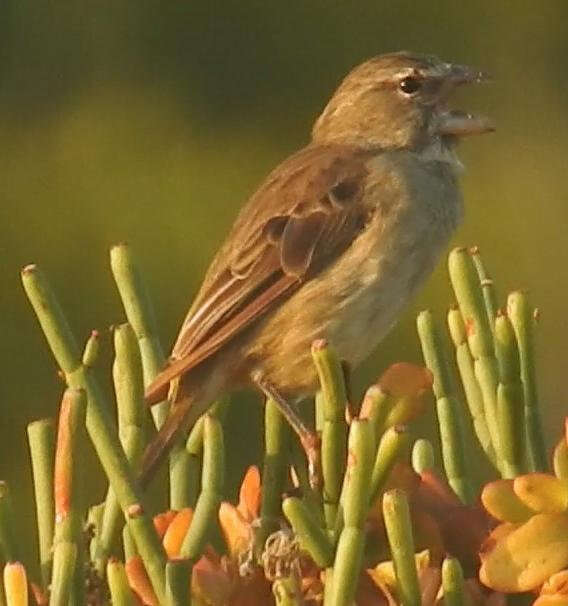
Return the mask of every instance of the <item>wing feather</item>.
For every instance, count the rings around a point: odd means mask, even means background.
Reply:
[[[148,403],[161,400],[169,382],[202,362],[272,308],[276,302],[288,296],[349,246],[362,228],[369,211],[364,205],[363,194],[367,172],[365,164],[368,154],[341,146],[308,146],[281,164],[269,177],[241,212],[230,234],[211,265],[200,291],[183,325],[173,350],[170,363],[148,388],[146,395]]]

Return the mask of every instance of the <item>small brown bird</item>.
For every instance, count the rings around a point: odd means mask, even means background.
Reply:
[[[462,167],[453,149],[460,137],[494,130],[486,118],[448,109],[447,100],[458,85],[484,80],[484,74],[461,65],[443,62],[432,56],[400,52],[375,57],[355,68],[347,75],[315,123],[310,143],[275,168],[241,211],[229,235],[212,262],[200,290],[182,326],[168,365],[149,387],[146,395],[149,405],[164,399],[172,383],[170,416],[143,456],[141,482],[147,480],[180,431],[186,431],[220,394],[253,384],[277,400],[291,421],[298,423],[288,405],[315,393],[318,383],[309,348],[315,339],[326,339],[349,365],[357,364],[372,351],[396,320],[402,308],[431,271],[464,213],[458,180]]]

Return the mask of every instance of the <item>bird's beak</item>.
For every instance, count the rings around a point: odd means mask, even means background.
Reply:
[[[495,127],[492,121],[484,115],[476,115],[457,110],[448,110],[438,114],[437,130],[439,134],[443,135],[464,136],[477,134],[481,134],[494,131]]]
[[[491,76],[487,73],[465,65],[453,64],[449,63],[445,64],[444,77],[447,81],[454,85],[468,84],[471,83],[481,83],[491,80]]]
[[[487,116],[476,115],[458,110],[450,110],[442,107],[438,115],[437,129],[440,134],[460,137],[470,135],[495,131],[494,123]],[[485,82],[491,79],[488,73],[464,65],[454,64],[446,64],[443,77],[447,85],[447,90],[448,94],[457,86],[464,84],[477,83]]]

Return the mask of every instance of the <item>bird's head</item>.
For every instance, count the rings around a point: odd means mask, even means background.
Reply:
[[[313,141],[319,143],[339,143],[368,148],[397,149],[420,149],[436,141],[450,146],[462,136],[487,132],[493,130],[493,126],[487,118],[449,109],[448,100],[454,90],[462,84],[479,82],[488,78],[485,74],[466,66],[444,62],[433,56],[399,52],[375,57],[356,67],[345,78],[315,123],[312,133]]]

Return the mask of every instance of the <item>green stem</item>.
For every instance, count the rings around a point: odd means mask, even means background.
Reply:
[[[130,588],[126,574],[125,569],[123,564],[117,560],[111,559],[106,566],[107,579],[113,606],[135,606],[134,597]]]
[[[14,562],[18,560],[19,551],[18,544],[15,533],[14,517],[14,513],[11,495],[8,485],[5,481],[0,481],[0,555],[4,562]]]
[[[77,599],[72,597],[73,585],[73,580],[76,575],[77,561],[77,544],[74,542],[62,540],[55,543],[54,547],[53,562],[53,576],[51,586],[49,606],[68,606],[72,598],[77,603]]]
[[[472,503],[474,493],[466,463],[463,431],[461,426],[459,402],[455,392],[452,376],[442,338],[432,316],[431,312],[425,311],[419,314],[417,320],[417,326],[423,354],[426,365],[434,376],[433,390],[436,398],[438,420],[440,431],[443,461],[448,480],[453,489],[464,503]]]
[[[175,448],[170,459],[170,509],[179,510],[189,507],[194,508],[199,494],[200,481],[201,458],[203,447],[203,438],[204,416],[202,416],[196,422],[190,432],[184,448]],[[216,418],[223,422],[230,404],[230,397],[223,397],[212,405],[206,413]]]
[[[499,313],[495,320],[495,339],[496,355],[498,360],[500,380],[497,393],[498,415],[503,462],[503,475],[507,478],[513,478],[526,472],[523,460],[524,456],[525,428],[522,411],[523,407],[523,393],[520,379],[519,356],[514,332],[508,316]]]
[[[88,508],[87,515],[87,525],[89,529],[89,532],[92,536],[89,546],[89,558],[94,561],[96,556],[96,552],[98,547],[98,541],[100,534],[102,519],[105,503],[101,502]]]
[[[342,364],[325,340],[320,340],[312,343],[312,357],[318,373],[321,391],[321,413],[323,424],[321,430],[321,451],[323,486],[324,512],[328,529],[334,528],[345,469],[347,442],[347,425],[345,419],[347,400],[346,389]]]
[[[532,470],[544,472],[548,470],[547,455],[540,414],[537,390],[534,344],[534,313],[525,293],[517,291],[510,293],[507,303],[507,312],[512,324],[517,341],[520,359],[520,373],[524,398],[524,413],[526,429],[526,439],[527,451]]]
[[[276,606],[302,606],[304,603],[300,583],[296,574],[293,571],[289,576],[275,580],[272,586],[272,590],[275,600]]]
[[[398,489],[387,491],[383,498],[383,515],[396,575],[399,601],[402,606],[421,606],[421,597],[416,566],[415,551],[408,501],[404,492]]]
[[[141,497],[134,480],[133,472],[121,447],[116,430],[109,416],[109,408],[93,375],[82,365],[77,344],[60,307],[45,278],[35,265],[25,267],[22,273],[23,284],[57,362],[65,374],[68,385],[73,388],[84,388],[87,394],[88,400],[86,425],[97,454],[129,524],[139,551],[148,571],[154,589],[159,599],[164,600],[165,580],[165,553],[150,519],[144,512],[141,502]]]
[[[167,562],[166,569],[166,606],[188,606],[190,603],[190,585],[192,570],[192,565],[190,560],[186,559],[175,559]]]
[[[201,554],[204,547],[210,530],[216,518],[221,499],[224,480],[225,461],[223,432],[221,422],[216,418],[206,414],[204,421],[204,443],[202,481],[202,488],[190,527],[183,541],[180,551],[180,556],[195,561]]]
[[[395,426],[387,429],[381,438],[377,451],[371,476],[370,495],[370,503],[373,504],[377,497],[385,487],[393,467],[402,454],[408,447],[410,440],[410,436],[405,426]]]
[[[486,312],[490,326],[493,327],[497,313],[497,297],[495,291],[494,284],[492,279],[487,272],[481,257],[478,247],[473,247],[470,251],[471,257],[477,273],[480,284]]]
[[[284,514],[290,523],[299,542],[302,549],[306,551],[320,568],[326,568],[332,563],[334,554],[332,545],[324,528],[321,527],[313,513],[307,504],[301,499],[297,497],[287,497],[282,504],[282,509]]]
[[[83,351],[82,361],[83,365],[91,368],[95,366],[99,356],[100,352],[100,336],[98,330],[93,330],[90,335]]]
[[[83,548],[84,490],[83,472],[84,466],[85,423],[87,404],[86,393],[82,390],[69,388],[65,391],[61,404],[59,415],[54,469],[55,523],[53,544],[54,550],[54,559],[50,603],[63,606],[70,600],[81,605],[84,600],[84,588],[82,564],[84,560]]]
[[[458,248],[450,253],[448,263],[450,278],[463,319],[466,329],[467,338],[470,350],[474,360],[474,373],[481,390],[488,429],[498,465],[502,464],[499,429],[497,414],[497,397],[498,369],[495,355],[492,329],[490,325],[476,268],[467,250]]]
[[[348,450],[349,454],[342,493],[343,528],[339,537],[334,563],[333,582],[329,603],[333,606],[348,606],[353,602],[362,565],[365,537],[364,525],[369,508],[371,480],[375,451],[374,427],[368,419],[355,419],[351,424],[348,441]]]
[[[456,361],[469,410],[474,430],[480,445],[494,466],[497,468],[496,454],[492,443],[485,413],[483,396],[475,375],[474,362],[468,345],[465,326],[460,310],[456,308],[451,308],[448,313],[448,326],[450,334],[454,343],[456,355]]]
[[[115,358],[112,370],[118,413],[118,428],[119,438],[129,463],[135,468],[145,446],[145,419],[146,411],[144,405],[142,367],[141,358],[135,334],[129,324],[123,324],[115,328],[114,335]],[[107,491],[96,552],[95,568],[102,576],[109,556],[117,543],[121,527],[124,522],[120,506],[111,487]]]
[[[262,500],[260,514],[260,527],[255,537],[256,551],[262,553],[267,536],[277,530],[281,513],[281,502],[286,483],[290,438],[289,425],[280,412],[275,402],[268,398],[265,404],[265,449],[262,479]]]
[[[444,559],[442,566],[442,585],[444,596],[444,602],[446,606],[465,606],[468,602],[465,592],[464,583],[464,577],[462,568],[458,559],[453,557],[448,557]]]
[[[144,385],[148,386],[155,377],[165,367],[166,359],[158,335],[153,307],[145,285],[142,279],[140,271],[130,247],[123,242],[111,248],[110,255],[111,268],[123,305],[127,318],[137,337],[142,359],[144,378]],[[169,407],[166,401],[152,407],[152,413],[156,427],[159,429],[167,416]]]
[[[31,457],[38,530],[40,566],[43,587],[47,588],[50,582],[53,559],[53,541],[55,514],[53,497],[54,493],[53,477],[54,471],[55,443],[55,435],[53,419],[43,419],[29,424],[27,430]]]
[[[425,471],[429,471],[435,469],[435,459],[434,450],[431,442],[426,439],[419,439],[414,442],[412,453],[412,466],[415,472],[419,474]]]

